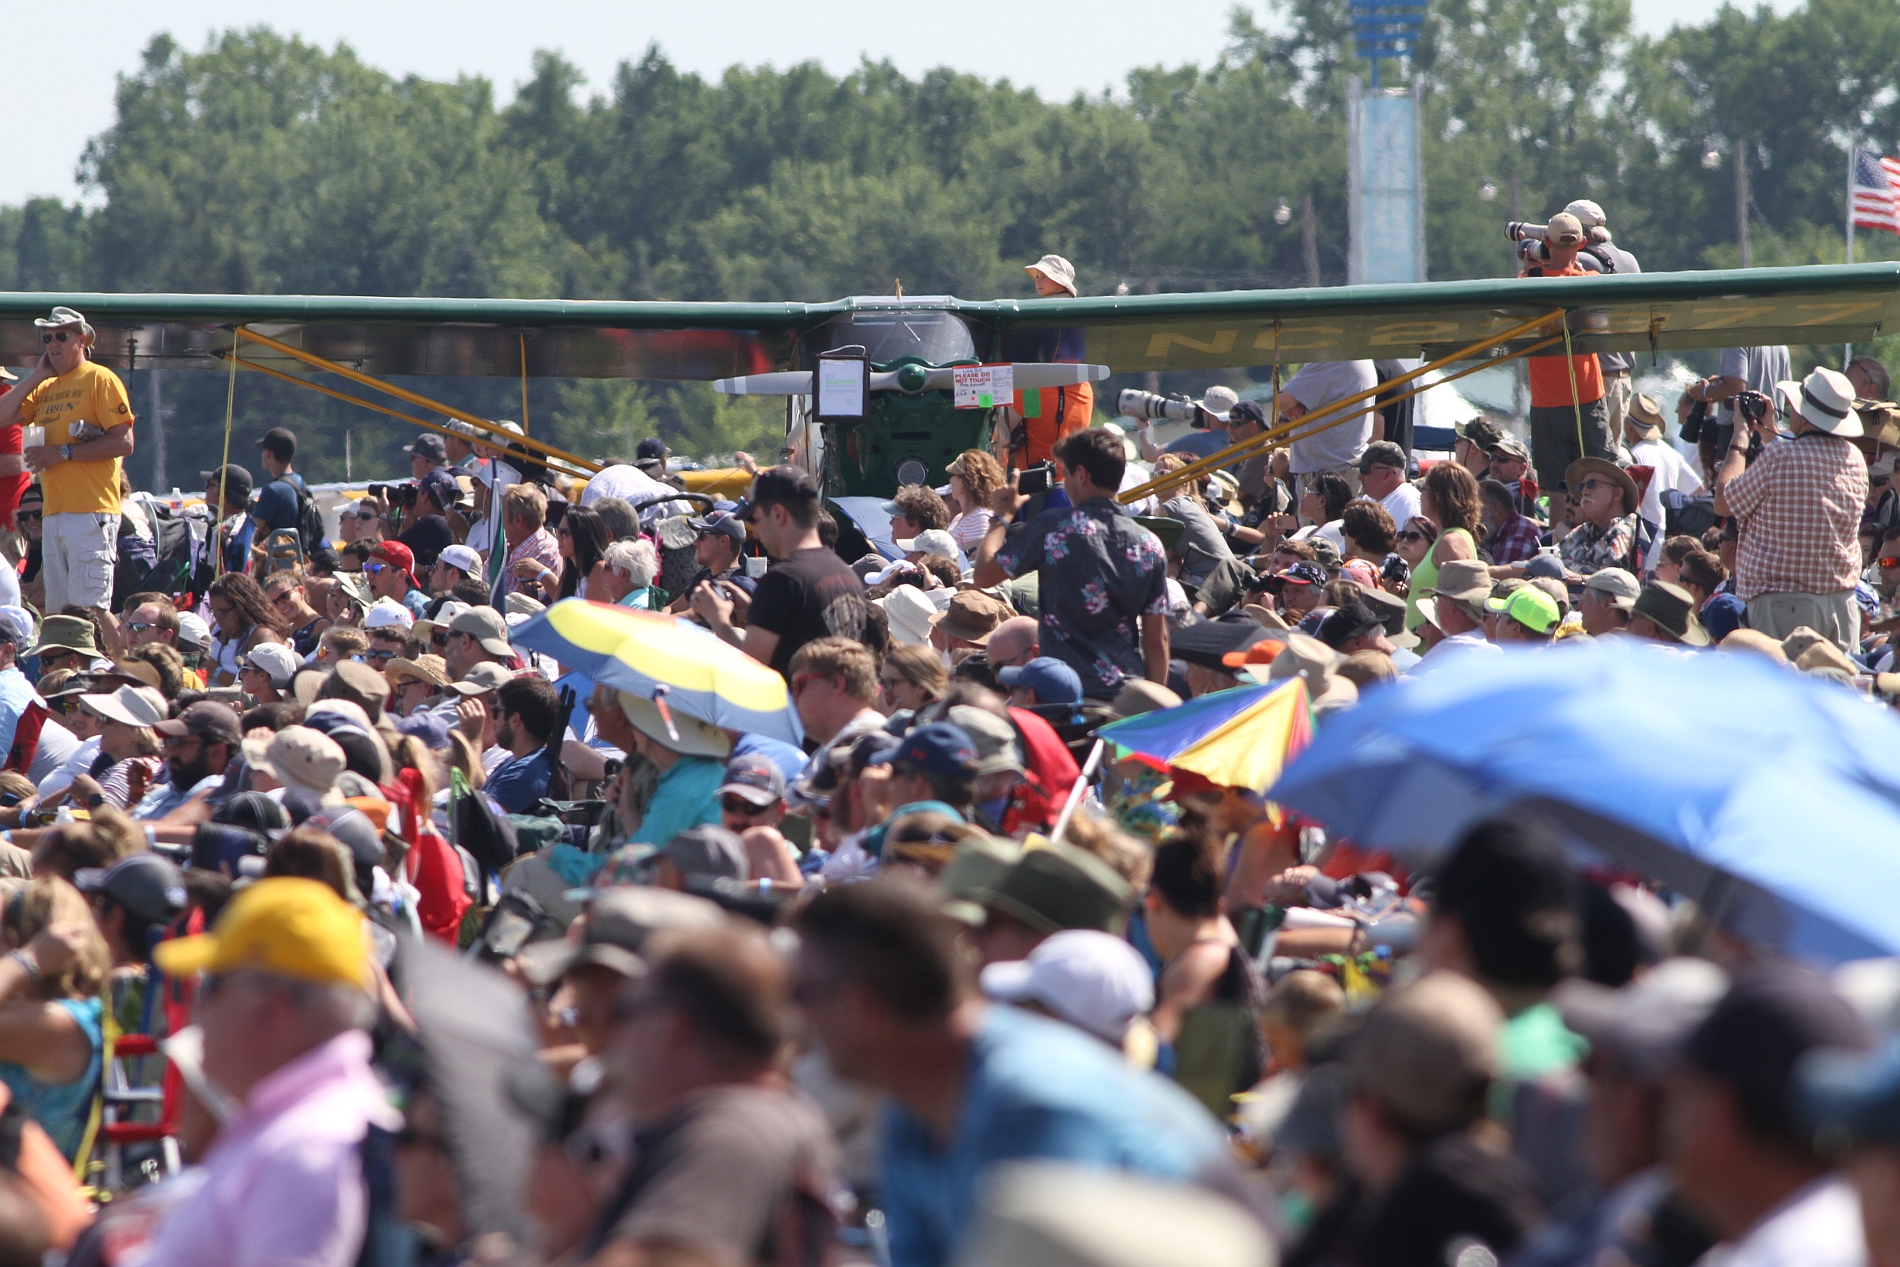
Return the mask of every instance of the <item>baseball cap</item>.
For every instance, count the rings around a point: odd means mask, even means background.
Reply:
[[[1449,972],[1434,972],[1407,986],[1388,991],[1368,1013],[1362,1025],[1345,1044],[1344,1059],[1361,1090],[1378,1101],[1395,1120],[1408,1129],[1429,1135],[1462,1127],[1482,1114],[1488,1089],[1499,1068],[1499,1038],[1505,1018],[1489,992],[1469,979]]]
[[[364,628],[368,631],[392,628],[397,628],[406,632],[412,630],[414,622],[414,614],[405,604],[388,597],[381,597],[370,605],[364,616]]]
[[[698,535],[723,534],[742,544],[746,537],[746,528],[744,523],[732,514],[716,511],[705,516],[692,519],[691,524]]]
[[[413,570],[414,566],[414,555],[407,546],[395,541],[384,541],[376,544],[370,553],[370,558],[383,560],[409,577],[412,584],[416,583]]]
[[[603,966],[629,977],[641,975],[645,967],[640,955],[648,939],[656,932],[720,927],[725,918],[718,907],[706,899],[671,890],[638,885],[596,886],[578,940],[556,939],[532,943],[522,949],[515,959],[525,978],[537,986],[550,984],[575,967],[589,964]]]
[[[1083,694],[1079,674],[1065,662],[1057,658],[1044,656],[1033,659],[1023,666],[1007,666],[998,671],[998,678],[1005,687],[1024,687],[1034,692],[1040,702],[1054,704],[1075,704],[1081,701]]]
[[[395,727],[398,733],[417,738],[432,751],[446,750],[450,745],[450,725],[439,715],[433,712],[418,712],[395,720]]]
[[[1154,1001],[1154,977],[1145,960],[1125,939],[1094,929],[1073,929],[1054,934],[1036,946],[1024,960],[991,963],[981,971],[980,986],[988,997],[1010,1003],[1034,1002],[1065,1021],[1119,1047],[1132,1021],[1152,1008]]]
[[[1257,400],[1241,400],[1235,404],[1229,412],[1230,424],[1236,422],[1250,422],[1263,426],[1268,425],[1268,417],[1265,407]]]
[[[1351,640],[1377,630],[1383,632],[1386,620],[1384,615],[1362,600],[1354,599],[1333,611],[1320,626],[1316,636],[1334,650],[1338,650]]]
[[[177,918],[188,904],[182,872],[172,863],[156,854],[145,852],[126,856],[108,868],[82,868],[74,873],[74,885],[83,893],[103,893],[148,923],[166,924]]]
[[[977,754],[975,772],[977,776],[1008,772],[1024,772],[1022,745],[1013,724],[993,713],[971,705],[957,704],[948,708],[946,720],[968,736]]]
[[[15,605],[0,605],[0,640],[20,646],[33,646],[35,633],[35,618],[25,608]]]
[[[447,461],[445,442],[441,436],[431,432],[421,435],[411,444],[405,447],[404,451],[439,464]]]
[[[1541,552],[1524,561],[1522,566],[1525,578],[1532,580],[1543,579],[1562,580],[1565,574],[1561,559],[1554,555]]]
[[[1538,634],[1546,633],[1561,620],[1561,613],[1552,598],[1535,585],[1525,585],[1502,597],[1486,599],[1485,606],[1487,611],[1508,616]]]
[[[267,674],[273,687],[280,690],[288,686],[297,671],[302,665],[302,661],[291,648],[282,644],[260,643],[240,658],[241,665],[262,670]]]
[[[368,952],[361,914],[323,882],[299,877],[275,877],[260,880],[242,889],[226,904],[211,932],[162,942],[153,951],[155,963],[169,976],[182,977],[201,972],[217,975],[244,968],[317,984],[347,983],[361,987],[368,985]]]
[[[212,636],[208,623],[194,612],[179,612],[178,645],[196,650],[208,649],[211,644]]]
[[[907,553],[919,552],[944,558],[953,563],[959,562],[961,556],[956,541],[947,530],[930,528],[914,538],[895,540],[897,547]]]
[[[1633,574],[1622,568],[1610,567],[1601,569],[1587,577],[1582,584],[1584,589],[1596,590],[1609,596],[1614,606],[1626,611],[1632,608],[1641,591],[1641,586]]]
[[[363,714],[363,725],[368,728],[378,717],[391,692],[388,677],[367,664],[351,659],[337,665],[332,673],[320,681],[317,692],[326,702],[352,705]]]
[[[1585,229],[1604,226],[1606,222],[1605,213],[1599,204],[1594,201],[1586,199],[1579,199],[1571,202],[1563,209],[1564,213],[1577,219],[1581,227]]]
[[[268,451],[272,456],[287,462],[294,456],[297,446],[297,440],[294,432],[284,427],[273,427],[253,443],[254,447]]]
[[[1727,1085],[1735,1094],[1744,1119],[1761,1130],[1798,1136],[1795,1070],[1803,1055],[1819,1049],[1864,1051],[1869,1045],[1865,1024],[1851,1006],[1818,974],[1786,962],[1765,962],[1745,970],[1691,1034],[1682,1049],[1682,1060],[1693,1070]]]
[[[235,745],[242,739],[238,715],[227,705],[213,701],[200,701],[187,707],[178,717],[153,723],[152,729],[160,735],[178,738],[193,735],[209,741]]]
[[[1328,582],[1324,570],[1318,563],[1302,560],[1293,564],[1281,572],[1273,574],[1268,578],[1270,588],[1285,584],[1323,586]]]
[[[703,876],[741,880],[746,879],[747,867],[744,845],[736,834],[722,827],[702,824],[678,833],[658,854],[668,860],[686,877]]]
[[[1551,217],[1546,227],[1547,242],[1563,245],[1579,245],[1585,240],[1582,225],[1576,216],[1564,211]]]
[[[1622,987],[1614,989],[1576,978],[1559,985],[1555,998],[1567,1028],[1589,1041],[1593,1050],[1610,1054],[1621,1069],[1638,1078],[1659,1079],[1678,1055],[1692,1030],[1706,1017],[1729,986],[1726,972],[1709,961],[1684,957],[1665,960]]]
[[[735,517],[743,521],[750,519],[752,510],[760,503],[817,500],[820,495],[818,484],[808,472],[794,466],[777,466],[759,472],[755,477],[749,495],[733,512]]]
[[[739,756],[728,762],[724,781],[716,790],[715,796],[733,795],[761,808],[786,798],[786,784],[783,774],[777,766],[763,757],[751,756]]]
[[[664,442],[657,437],[650,436],[640,440],[636,448],[636,461],[649,460],[662,460],[668,456],[668,449]]]
[[[214,470],[202,471],[201,475],[208,485],[217,483],[221,473],[224,482],[223,496],[226,504],[239,504],[248,502],[254,486],[253,477],[247,468],[232,464]]]
[[[482,565],[479,554],[466,544],[452,543],[441,550],[437,556],[438,563],[446,563],[468,574],[475,575],[480,573]]]
[[[972,778],[977,755],[974,745],[962,729],[948,722],[934,722],[912,729],[878,764],[904,764],[914,766],[935,777],[956,778]]]
[[[512,654],[506,621],[502,615],[491,607],[479,606],[470,608],[454,618],[449,627],[450,634],[464,634],[474,637],[483,650],[489,654],[506,657]]]
[[[165,699],[159,692],[149,687],[126,685],[109,694],[87,694],[80,697],[82,703],[99,715],[134,728],[150,728],[165,719],[168,709]]]
[[[482,694],[498,690],[514,678],[514,673],[505,666],[494,662],[483,662],[472,667],[462,680],[448,684],[447,690],[466,696]]]

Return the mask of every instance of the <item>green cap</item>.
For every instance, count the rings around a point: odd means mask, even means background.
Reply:
[[[1551,597],[1535,586],[1525,585],[1500,598],[1496,597],[1486,600],[1486,610],[1508,616],[1540,635],[1546,633],[1561,620],[1561,613]]]
[[[945,912],[964,923],[980,926],[984,919],[982,900],[992,886],[1021,856],[1020,846],[1012,839],[985,836],[978,836],[962,841],[938,877],[938,885],[945,898]]]

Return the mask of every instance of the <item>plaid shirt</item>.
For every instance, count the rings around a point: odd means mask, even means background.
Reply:
[[[1578,524],[1563,539],[1559,547],[1562,562],[1570,571],[1586,576],[1608,567],[1627,567],[1635,538],[1636,515],[1632,513],[1612,520],[1606,527],[1587,522]]]
[[[1728,511],[1738,519],[1740,533],[1736,556],[1737,595],[1745,601],[1767,593],[1834,593],[1856,587],[1860,560],[1857,531],[1869,486],[1866,464],[1859,451],[1849,441],[1818,433],[1810,433],[1767,445],[1760,458],[1721,490]]]
[[[544,526],[508,551],[494,591],[497,597],[522,589],[522,582],[515,574],[515,564],[525,559],[531,559],[554,572],[556,576],[554,585],[558,588],[563,561],[559,552],[558,539]]]
[[[1517,513],[1512,519],[1492,532],[1484,543],[1493,563],[1500,566],[1519,562],[1535,557],[1540,547],[1541,527],[1534,521]]]

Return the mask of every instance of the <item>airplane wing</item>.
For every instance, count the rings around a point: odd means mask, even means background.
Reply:
[[[1561,307],[1580,353],[1863,342],[1900,323],[1900,263],[1525,280],[1506,279],[1391,285],[1041,300],[965,301],[949,297],[861,298],[822,303],[693,303],[354,297],[0,293],[0,365],[31,366],[41,350],[31,319],[59,303],[81,310],[100,332],[100,360],[116,367],[219,368],[237,325],[374,376],[429,375],[713,379],[795,368],[799,340],[841,317],[870,310],[948,311],[970,326],[977,350],[988,359],[1104,363],[1117,373],[1258,366],[1314,360],[1439,356]],[[244,358],[301,374],[305,366],[249,343]]]

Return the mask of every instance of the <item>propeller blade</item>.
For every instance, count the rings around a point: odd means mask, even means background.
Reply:
[[[1056,363],[1012,363],[1013,385],[1017,390],[1036,390],[1104,380],[1111,374],[1110,368],[1103,365]],[[927,370],[922,390],[950,390],[953,386],[953,371],[950,367]],[[871,374],[871,390],[893,390],[899,388],[898,370]]]
[[[1110,375],[1110,367],[1103,365],[1056,363],[1015,363],[1013,367],[1014,385],[1018,390],[1036,390],[1104,380]]]
[[[772,396],[810,395],[812,389],[812,374],[808,371],[788,371],[714,380],[713,388],[720,393],[734,395]]]

